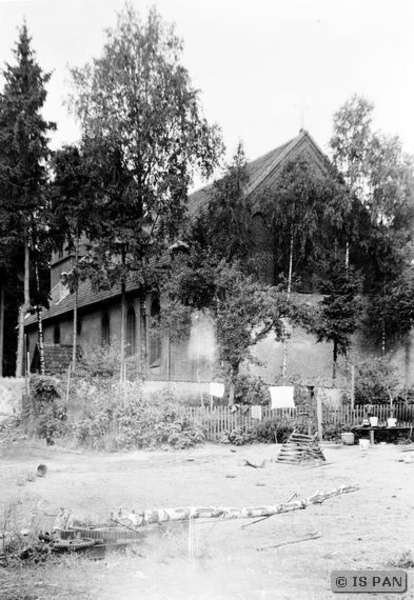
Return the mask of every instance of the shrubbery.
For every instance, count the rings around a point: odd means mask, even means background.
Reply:
[[[223,432],[219,439],[219,443],[230,444],[240,446],[245,444],[249,444],[253,443],[257,441],[255,431],[253,428],[243,426],[239,426],[231,430]]]
[[[144,399],[139,392],[135,396],[130,392],[125,402],[118,402],[114,393],[115,399],[109,402],[101,396],[95,400],[95,411],[86,413],[76,419],[72,427],[74,437],[80,446],[109,450],[151,448],[164,445],[169,445],[178,449],[187,448],[203,442],[205,438],[202,428],[188,419],[180,410],[180,406],[170,403],[160,403]]]
[[[31,379],[31,400],[30,409],[28,417],[29,421],[29,427],[37,437],[46,439],[49,444],[53,439],[65,435],[66,431],[66,423],[67,419],[66,408],[61,399],[61,392],[59,380],[55,378],[42,376],[36,376]]]
[[[222,443],[230,443],[235,445],[239,445],[255,443],[282,443],[286,442],[294,430],[301,433],[307,433],[308,428],[307,424],[301,418],[291,419],[284,417],[265,418],[254,426],[248,427],[249,426],[240,425],[231,430],[224,432],[218,440]]]
[[[394,396],[399,387],[399,383],[398,370],[394,362],[388,357],[377,357],[367,359],[358,363],[355,368],[355,404],[382,404],[390,402],[390,394]]]
[[[180,449],[190,447],[203,442],[205,437],[202,427],[188,418],[174,398],[164,393],[157,399],[143,398],[141,381],[120,383],[118,378],[112,377],[105,369],[105,376],[100,372],[94,376],[89,372],[85,378],[85,367],[82,366],[78,373],[72,376],[67,387],[67,381],[62,382],[58,379],[50,377],[32,376],[31,383],[30,409],[26,417],[26,425],[29,432],[37,437],[45,438],[49,444],[56,438],[67,437],[73,439],[78,446],[101,450],[108,450],[150,448],[165,445]],[[69,414],[62,398],[67,395]]]
[[[262,420],[256,427],[256,438],[258,442],[271,443],[284,443],[290,436],[294,430],[295,430],[301,433],[307,433],[307,424],[301,418],[291,419],[284,417],[279,418],[270,418]]]
[[[260,405],[267,405],[270,399],[268,385],[259,377],[254,377],[247,375],[239,375],[236,381],[235,386],[234,401],[239,404]]]
[[[177,395],[164,390],[144,397],[141,380],[131,370],[133,366],[130,362],[120,383],[117,352],[112,347],[88,354],[87,362],[79,363],[76,372],[62,381],[51,377],[32,376],[31,381],[31,396],[30,409],[26,417],[26,429],[32,434],[50,441],[57,438],[67,437],[81,447],[103,450],[113,450],[151,448],[167,445],[176,448],[187,448],[203,442],[206,438],[202,423],[192,417]],[[222,432],[218,441],[238,445],[254,443],[285,443],[294,430],[305,434],[308,430],[308,419],[300,416],[293,419],[287,417],[273,416],[253,423],[245,424],[243,419],[237,420],[234,427]],[[395,375],[392,368],[384,369],[382,379],[376,376],[383,366],[380,360],[362,362],[356,380],[356,400],[362,402],[367,398],[383,396],[394,381]],[[235,391],[238,404],[267,404],[269,393],[267,385],[259,378],[240,376]],[[323,439],[329,441],[340,442],[342,433],[351,429],[340,422],[323,422]],[[309,390],[295,385],[295,403],[299,410],[307,406]],[[217,419],[216,414],[212,413],[206,418]],[[217,432],[222,425],[217,424]]]

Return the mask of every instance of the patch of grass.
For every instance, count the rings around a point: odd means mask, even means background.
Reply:
[[[88,577],[80,566],[78,556],[68,556],[59,560],[55,558],[41,565],[25,564],[15,565],[11,567],[0,569],[0,578],[1,600],[74,600],[90,600],[94,597],[86,590],[88,583]]]

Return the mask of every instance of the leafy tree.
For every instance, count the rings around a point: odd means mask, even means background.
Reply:
[[[242,362],[253,362],[252,349],[260,341],[273,332],[277,340],[284,340],[287,335],[285,325],[287,319],[296,324],[304,324],[307,315],[305,307],[295,303],[285,292],[275,287],[259,281],[252,275],[247,275],[240,269],[233,265],[223,265],[217,270],[216,279],[216,287],[217,301],[213,311],[220,358],[229,369],[231,388],[231,398]]]
[[[189,334],[192,314],[197,310],[210,316],[214,324],[220,363],[230,384],[230,403],[232,403],[242,363],[254,362],[252,350],[257,343],[273,332],[278,341],[286,336],[285,319],[289,319],[294,324],[304,324],[309,319],[305,307],[299,305],[283,290],[260,280],[249,260],[249,206],[244,195],[248,182],[244,156],[239,146],[233,161],[227,166],[222,179],[211,188],[209,202],[205,210],[193,221],[185,239],[186,245],[172,262],[171,271],[162,289],[164,299],[163,324],[172,336]]]
[[[100,205],[99,222],[101,229],[99,243],[95,244],[92,264],[96,273],[106,272],[106,284],[120,284],[122,297],[121,352],[124,353],[125,305],[126,280],[131,270],[136,272],[140,283],[144,285],[151,258],[156,262],[175,235],[181,222],[187,200],[187,192],[196,166],[205,175],[210,175],[222,151],[218,128],[209,126],[201,112],[198,92],[192,86],[188,73],[181,63],[182,45],[173,28],[164,23],[154,8],[150,11],[146,22],[142,22],[131,6],[127,5],[119,16],[117,26],[108,32],[101,56],[83,68],[71,70],[76,93],[72,96],[72,106],[80,120],[84,138],[93,150],[100,183],[97,193]]]
[[[371,127],[374,105],[366,99],[354,94],[334,115],[333,124],[333,135],[330,141],[333,163],[342,175],[351,194],[360,197],[364,195],[365,179],[368,174],[367,161],[372,139],[372,131]]]
[[[393,311],[386,310],[390,298],[394,298],[394,313],[401,311],[401,315],[407,316],[403,290],[407,288],[410,279],[411,265],[414,258],[412,242],[412,231],[414,223],[414,173],[412,162],[402,153],[400,141],[396,138],[389,138],[377,135],[373,142],[370,158],[370,167],[369,190],[367,201],[371,219],[371,235],[368,240],[369,268],[367,274],[369,291],[372,297],[372,302],[368,314],[371,331],[375,332],[379,322],[382,328],[381,341],[381,352],[385,354],[387,344],[396,339],[393,329]],[[403,336],[410,320],[404,320],[394,331]]]
[[[333,363],[332,378],[335,383],[337,372],[337,362],[340,355],[346,356],[351,344],[351,337],[357,329],[362,305],[358,295],[359,289],[359,280],[351,268],[347,268],[341,260],[337,259],[330,262],[325,272],[321,287],[321,291],[324,295],[316,322],[315,331],[318,342],[326,341],[333,343]]]
[[[324,249],[323,228],[325,206],[334,188],[327,174],[323,174],[319,168],[309,162],[305,156],[299,156],[297,160],[288,162],[280,174],[274,187],[265,194],[264,202],[265,212],[274,234],[274,253],[276,269],[280,279],[285,278],[288,299],[292,296],[294,277],[305,276],[307,285],[311,284],[311,277],[322,257]],[[283,354],[282,378],[285,379],[287,370],[287,327],[285,327]]]
[[[231,162],[224,167],[222,178],[214,182],[206,212],[201,214],[198,219],[199,234],[203,229],[203,236],[213,254],[219,259],[229,262],[236,260],[245,260],[249,258],[249,254],[251,213],[250,206],[245,196],[245,192],[249,180],[246,163],[246,159],[242,143],[239,144]]]
[[[330,141],[333,163],[343,177],[349,193],[350,198],[355,198],[362,201],[366,192],[366,180],[369,172],[368,159],[373,134],[371,129],[372,115],[374,107],[368,100],[355,94],[334,114],[333,135]],[[350,231],[346,240],[345,261],[347,267],[349,264],[350,245],[353,241]]]
[[[72,369],[76,369],[78,293],[80,279],[81,241],[86,242],[85,235],[88,240],[95,240],[99,230],[96,226],[96,215],[99,209],[94,203],[94,169],[91,164],[91,157],[86,148],[81,149],[76,146],[66,146],[54,153],[52,164],[53,180],[49,187],[50,235],[54,246],[59,252],[64,250],[74,257],[72,268],[66,275],[64,282],[74,294],[73,335]]]
[[[396,364],[388,357],[380,357],[368,358],[362,361],[358,361],[355,367],[355,404],[359,405],[374,404],[381,404],[390,403],[391,407],[393,399],[401,392],[401,387]]]
[[[0,158],[3,193],[1,203],[6,216],[8,236],[12,241],[13,247],[21,248],[21,262],[12,265],[23,282],[23,299],[19,311],[19,326],[16,374],[21,375],[23,371],[24,331],[24,316],[30,308],[30,255],[35,246],[39,246],[36,236],[42,221],[41,214],[44,207],[43,188],[47,178],[46,161],[49,155],[47,133],[54,129],[55,125],[44,120],[41,111],[46,98],[45,84],[50,80],[50,74],[44,74],[36,60],[31,44],[26,25],[22,26],[14,53],[16,61],[14,65],[7,64],[3,73],[5,80],[4,88],[0,96]]]
[[[291,161],[285,166],[272,189],[267,192],[265,211],[271,223],[275,236],[275,247],[274,252],[276,263],[276,268],[280,278],[282,274],[287,282],[287,293],[291,293],[294,272],[299,275],[311,270],[318,257],[320,248],[319,237],[321,230],[326,192],[325,185],[325,178],[318,168],[313,165],[304,157],[300,157],[296,161]]]
[[[399,341],[408,341],[408,337],[414,325],[414,306],[413,302],[414,290],[414,276],[412,266],[405,269],[401,275],[384,286],[382,294],[374,294],[370,299],[367,315],[367,325],[369,334],[374,337],[374,340],[381,345],[383,356],[386,350],[390,350],[390,346]],[[387,347],[383,344],[386,339]]]
[[[219,359],[230,384],[230,403],[233,403],[235,386],[238,379],[242,363],[255,362],[251,351],[257,343],[273,332],[279,341],[285,333],[284,319],[288,319],[295,324],[304,324],[309,318],[305,307],[288,299],[286,292],[258,280],[253,274],[247,274],[241,265],[236,262],[231,264],[224,261],[216,262],[210,257],[204,258],[193,247],[187,255],[178,255],[172,266],[172,271],[162,291],[164,299],[163,324],[173,338],[188,335],[191,327],[191,315],[196,311],[209,315],[214,323]]]
[[[359,227],[363,235],[359,235],[359,253],[364,262],[365,291],[371,297],[368,312],[368,330],[377,335],[379,324],[382,331],[380,338],[382,354],[386,351],[387,338],[393,327],[386,322],[392,315],[387,311],[388,297],[397,300],[401,281],[413,258],[412,249],[412,231],[414,211],[413,159],[402,152],[401,143],[397,136],[391,137],[374,132],[371,126],[374,106],[364,98],[354,96],[334,116],[334,134],[331,140],[333,159],[350,190],[352,196],[357,198],[361,204]],[[394,305],[395,311],[398,312],[398,306]]]

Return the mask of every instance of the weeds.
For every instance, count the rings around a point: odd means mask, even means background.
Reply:
[[[405,569],[409,569],[414,568],[414,553],[410,550],[405,550],[399,555],[392,559],[388,560],[387,566]]]

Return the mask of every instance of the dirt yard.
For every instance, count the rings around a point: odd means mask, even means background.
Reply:
[[[112,509],[154,508],[187,505],[257,506],[287,502],[295,495],[303,497],[349,484],[359,484],[359,490],[298,511],[273,517],[243,528],[249,520],[195,522],[191,537],[187,525],[170,526],[165,536],[155,529],[141,544],[125,554],[113,553],[98,561],[73,556],[58,562],[13,572],[0,568],[0,585],[13,576],[18,579],[20,594],[13,597],[31,599],[62,598],[103,600],[172,599],[320,600],[337,597],[331,590],[330,574],[333,569],[383,568],[409,550],[414,551],[414,463],[399,462],[397,457],[414,456],[414,452],[400,453],[405,446],[377,445],[365,453],[357,446],[321,445],[327,461],[321,466],[297,466],[275,462],[280,447],[276,445],[233,447],[225,445],[206,445],[190,451],[166,451],[105,454],[83,453],[17,440],[0,446],[0,501],[3,507],[18,500],[20,509],[28,517],[34,506],[50,523],[60,507],[93,512],[107,519]],[[48,466],[46,478],[30,477],[41,462]],[[414,598],[414,579],[412,568],[409,572],[409,589],[403,598]],[[358,598],[393,598],[397,595],[357,594]],[[310,534],[321,536],[307,541],[297,540]],[[265,461],[262,468],[247,467],[246,460],[259,466]],[[263,548],[282,542],[292,542],[276,548]],[[355,594],[339,594],[340,598],[355,598]],[[189,556],[189,541],[193,541],[193,556]]]

